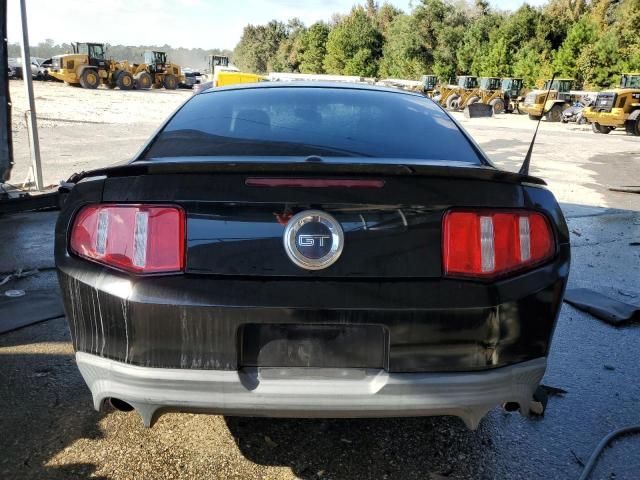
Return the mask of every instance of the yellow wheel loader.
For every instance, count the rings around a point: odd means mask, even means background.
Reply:
[[[593,132],[607,134],[617,128],[624,128],[629,135],[640,136],[640,73],[628,73],[622,75],[619,88],[611,90],[599,92],[593,105],[583,109],[583,115],[591,125]]]
[[[504,107],[506,113],[522,113],[520,109],[520,105],[524,100],[523,78],[503,78],[501,84],[501,89],[503,93]]]
[[[457,110],[462,109],[468,104],[479,101],[478,82],[476,76],[461,76],[457,78],[457,84],[443,85],[439,87],[439,94],[433,99],[437,101],[448,110]]]
[[[72,45],[73,53],[54,56],[49,74],[53,77],[64,82],[69,85],[78,86],[89,89],[96,89],[101,83],[111,89],[117,87],[123,90],[131,90],[134,86],[134,81],[128,62],[118,62],[105,58],[105,49],[104,44],[94,43],[82,43],[74,42]]]
[[[170,90],[174,90],[186,80],[179,65],[168,62],[166,52],[156,51],[144,51],[144,64],[133,64],[130,71],[134,79],[136,88],[140,89],[159,88],[164,88]]]
[[[530,119],[537,120],[544,115],[547,121],[556,122],[561,121],[563,110],[571,106],[575,101],[579,100],[585,92],[578,92],[572,91],[575,83],[575,79],[558,79],[553,81],[549,94],[547,99],[547,92],[550,80],[545,81],[543,89],[539,90],[534,90],[527,94],[522,104],[520,104],[520,110],[528,114]]]
[[[497,77],[482,77],[480,80],[480,86],[478,91],[479,99],[472,102],[471,103],[478,101],[484,104],[492,106],[493,114],[505,113],[505,106],[504,95],[502,90],[501,79]]]
[[[420,80],[421,86],[416,89],[428,97],[433,98],[437,94],[438,90],[437,86],[438,82],[437,76],[432,74],[427,75],[422,75]]]

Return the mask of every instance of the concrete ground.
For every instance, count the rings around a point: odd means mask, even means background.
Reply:
[[[565,304],[561,312],[543,384],[567,390],[567,395],[550,398],[545,418],[529,420],[494,409],[483,421],[478,431],[470,432],[455,417],[370,420],[298,420],[231,418],[203,415],[167,414],[151,429],[144,429],[136,413],[93,412],[90,395],[76,368],[65,320],[61,318],[0,335],[0,478],[66,479],[79,478],[129,479],[138,478],[290,478],[515,479],[577,478],[585,461],[599,440],[614,428],[640,423],[640,388],[637,365],[640,326],[615,329]],[[562,203],[572,234],[572,265],[570,286],[588,287],[630,303],[640,303],[640,246],[631,244],[640,242],[640,195],[609,192],[608,185],[640,185],[640,139],[619,134],[597,135],[576,126],[542,124],[531,171],[545,178]],[[150,92],[86,91],[53,84],[36,84],[37,95],[56,103],[57,95],[68,94],[69,113],[94,96],[114,94],[96,117],[118,118],[87,135],[93,124],[80,123],[60,140],[57,133],[66,126],[44,123],[42,138],[50,141],[43,159],[48,178],[64,177],[78,169],[102,165],[131,156],[160,120],[186,95],[182,92]],[[19,267],[44,269],[41,274],[0,286],[0,294],[11,287],[31,292],[56,285],[52,254],[52,235],[56,212],[0,216],[0,274]],[[535,124],[524,117],[510,116],[471,120],[457,117],[497,164],[505,168],[517,170]],[[640,437],[627,437],[613,443],[601,458],[592,479],[637,479],[640,475]],[[126,99],[144,98],[151,113],[139,124],[135,106],[108,103],[123,99],[115,93],[133,94]],[[65,139],[76,143],[70,157],[55,156],[64,151]],[[18,131],[16,151],[27,151]],[[124,121],[129,107],[137,120]],[[27,172],[21,156],[16,172]],[[60,116],[68,107],[58,106]],[[12,94],[21,82],[14,82]]]

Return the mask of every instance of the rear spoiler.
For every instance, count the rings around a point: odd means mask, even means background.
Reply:
[[[175,158],[164,160],[136,161],[128,164],[93,170],[73,175],[68,181],[64,188],[68,188],[82,180],[97,177],[119,177],[159,174],[231,173],[264,174],[277,174],[288,176],[292,174],[324,174],[341,176],[348,175],[371,176],[411,176],[440,177],[494,181],[515,184],[525,183],[534,185],[545,186],[546,182],[538,177],[500,170],[488,165],[469,165],[462,162],[434,162],[417,164],[394,162],[385,163],[383,159],[379,159],[375,162],[353,162],[322,160],[318,157],[300,160],[295,159],[283,160],[279,157],[275,159],[244,160],[217,159],[213,160],[208,156],[196,160]]]

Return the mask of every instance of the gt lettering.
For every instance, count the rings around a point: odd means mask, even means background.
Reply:
[[[298,236],[298,246],[305,247],[311,246],[315,246],[317,241],[317,246],[323,247],[325,244],[325,240],[332,238],[327,235],[317,235],[303,234]]]

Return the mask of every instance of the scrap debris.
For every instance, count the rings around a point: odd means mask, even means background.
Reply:
[[[37,274],[40,270],[36,269],[24,271],[21,267],[14,272],[10,274],[5,276],[0,282],[0,286],[6,285],[9,281],[17,279],[23,278]]]
[[[575,289],[567,289],[565,296],[564,301],[569,304],[598,318],[611,325],[618,327],[627,325],[631,323],[640,322],[640,306],[635,305],[619,301],[595,291],[584,288],[579,288]]]

